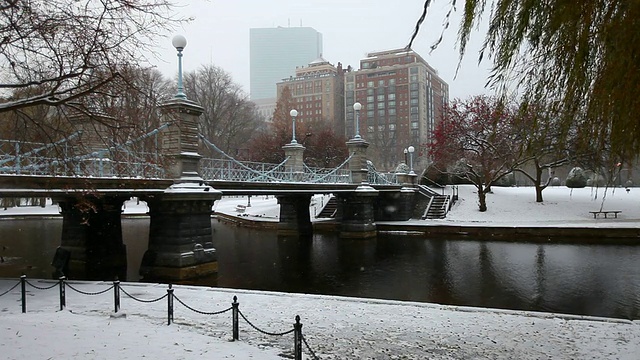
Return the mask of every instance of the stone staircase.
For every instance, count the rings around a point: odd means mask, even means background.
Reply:
[[[419,194],[430,199],[421,218],[424,219],[440,219],[445,218],[448,211],[450,207],[451,197],[450,195],[445,195],[439,194],[435,191],[423,185],[418,185],[417,189]]]
[[[316,218],[334,218],[337,210],[337,203],[338,205],[337,199],[335,196],[331,196],[323,208],[321,212],[317,215],[316,214]]]
[[[423,185],[418,185],[417,188],[418,194],[426,199],[427,204],[423,213],[414,214],[415,218],[419,217],[422,219],[441,219],[446,217],[446,215],[450,208],[451,199],[451,195],[444,195],[440,194],[428,187]],[[335,218],[337,207],[337,199],[335,196],[331,196],[316,218]]]

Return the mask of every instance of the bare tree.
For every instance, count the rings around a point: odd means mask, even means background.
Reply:
[[[174,17],[171,13],[172,6],[169,0],[19,0],[9,0],[0,5],[0,89],[5,91],[5,100],[0,102],[0,112],[14,111],[42,105],[51,106],[69,105],[86,95],[96,91],[120,76],[120,70],[124,64],[134,66],[145,61],[144,52],[151,53],[155,38],[181,20]],[[25,96],[10,96],[18,93]]]
[[[248,96],[239,85],[234,82],[230,75],[221,68],[214,65],[205,65],[196,71],[185,74],[184,80],[185,84],[185,91],[190,99],[195,101],[205,109],[200,118],[200,133],[222,150],[233,156],[240,150],[246,148],[248,139],[260,124],[259,117],[255,105],[249,101]]]
[[[486,195],[494,184],[513,171],[514,165],[519,163],[518,153],[513,151],[514,144],[518,144],[517,134],[513,131],[514,111],[512,106],[500,99],[483,96],[477,96],[464,101],[455,99],[450,106],[445,106],[442,121],[438,123],[434,131],[433,142],[428,145],[435,164],[441,167],[440,171],[465,179],[473,184],[477,190],[480,211],[487,211]]]

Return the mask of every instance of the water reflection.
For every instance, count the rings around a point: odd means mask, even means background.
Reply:
[[[640,247],[620,246],[525,244],[460,240],[433,240],[389,235],[367,240],[338,238],[329,234],[304,237],[278,237],[275,232],[241,228],[223,225],[214,220],[214,242],[219,258],[219,276],[197,281],[202,285],[263,290],[380,298],[475,306],[505,308],[640,319],[640,267],[636,264],[640,254]],[[0,225],[0,245],[9,248],[1,254],[7,260],[0,264],[0,277],[17,277],[23,272],[32,277],[49,277],[52,269],[49,265],[60,237],[62,223],[58,220],[1,220]],[[123,236],[128,252],[128,280],[139,280],[137,272],[148,241],[148,219],[124,219]]]

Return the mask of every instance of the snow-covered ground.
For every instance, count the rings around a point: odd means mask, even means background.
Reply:
[[[176,286],[175,295],[187,304],[199,310],[210,312],[228,308],[234,295],[238,296],[241,311],[255,325],[271,333],[291,330],[295,315],[301,315],[305,337],[319,359],[640,359],[640,323],[622,320],[584,318],[563,315],[448,306],[421,303],[181,286]],[[231,342],[231,313],[213,316],[199,315],[176,302],[175,324],[166,326],[166,302],[140,303],[123,296],[122,311],[127,317],[111,317],[113,295],[82,296],[68,289],[67,310],[58,311],[58,291],[29,289],[27,314],[20,314],[19,287],[0,298],[0,351],[6,359],[138,359],[146,357],[161,359],[200,359],[204,356],[213,359],[276,359],[292,355],[293,335],[274,337],[257,332],[241,319],[240,342]],[[412,220],[406,223],[445,224],[616,227],[640,227],[640,189],[586,189],[549,188],[544,191],[544,203],[535,203],[533,188],[496,188],[488,197],[488,212],[477,212],[477,199],[472,187],[462,185],[459,189],[460,199],[445,220]],[[215,203],[214,211],[270,221],[277,221],[278,205],[274,198],[252,197],[250,206],[242,215],[236,211],[237,205],[247,205],[247,198],[225,198]],[[166,285],[126,283],[122,287],[133,296],[152,300],[166,293]],[[24,207],[0,210],[0,215],[40,212],[44,214],[57,212],[56,205],[43,208]],[[618,219],[594,219],[589,210],[622,210]],[[97,291],[107,288],[109,283],[78,283],[72,285],[84,291]],[[127,202],[124,213],[145,213],[145,203]],[[0,280],[0,295],[15,284],[16,280]],[[47,286],[51,282],[32,280],[38,286]],[[320,210],[320,205],[311,206],[311,215]],[[320,204],[327,200],[318,198],[314,202]],[[313,359],[305,350],[305,359]]]
[[[595,188],[569,189],[565,187],[549,187],[543,191],[544,203],[535,203],[535,190],[531,187],[494,187],[492,193],[487,194],[487,212],[478,212],[477,195],[473,186],[463,185],[458,187],[459,199],[444,220],[410,220],[406,222],[411,224],[468,225],[503,226],[556,226],[579,227],[640,227],[640,188],[629,188],[629,192],[622,188]],[[213,211],[260,221],[278,221],[279,207],[274,196],[251,196],[250,205],[242,213],[237,210],[238,205],[246,206],[248,201],[247,197],[224,197],[214,203]],[[58,206],[49,204],[45,207],[29,206],[0,209],[0,216],[38,214],[42,215],[59,214]],[[126,214],[144,214],[149,210],[145,203],[133,200],[125,203],[122,211]],[[314,196],[309,210],[313,220],[327,201],[328,196]],[[619,210],[618,218],[604,218],[600,214],[596,220],[590,212],[599,210]],[[451,195],[451,187],[439,191]]]
[[[305,339],[318,359],[637,359],[640,352],[640,323],[621,320],[583,319],[573,316],[445,306],[431,304],[211,288],[175,286],[175,294],[182,302],[200,311],[213,312],[229,308],[234,295],[238,296],[241,313],[254,325],[268,332],[284,332],[291,329],[296,315],[300,315]],[[123,295],[121,311],[127,317],[112,317],[113,301],[112,290],[102,295],[89,296],[67,289],[67,309],[58,312],[57,286],[51,290],[37,290],[28,286],[28,314],[20,314],[19,287],[0,299],[0,351],[5,359],[201,359],[278,359],[280,354],[289,358],[293,350],[293,335],[271,336],[258,333],[240,317],[240,342],[231,342],[231,312],[218,315],[200,315],[175,302],[175,324],[166,326],[166,300],[148,304],[135,301]],[[166,294],[166,285],[123,283],[122,287],[130,294],[141,299],[156,299]],[[97,292],[108,288],[111,284],[74,282],[73,286],[81,291]],[[0,294],[14,284],[15,280],[0,281]],[[35,286],[44,287],[53,283],[34,281]],[[303,345],[306,359],[313,359]]]

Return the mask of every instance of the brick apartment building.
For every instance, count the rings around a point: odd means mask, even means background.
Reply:
[[[309,120],[329,122],[337,134],[344,133],[344,75],[345,71],[339,62],[336,67],[321,57],[304,66],[297,68],[294,76],[277,83],[277,93],[279,99],[285,86],[289,87],[295,103],[294,107],[298,112],[298,120],[302,121]]]
[[[358,101],[362,106],[359,116],[359,133],[370,144],[368,156],[379,170],[392,170],[400,163],[405,161],[404,149],[412,145],[416,149],[413,159],[417,171],[424,168],[427,164],[426,147],[436,123],[441,117],[442,107],[448,100],[448,84],[439,77],[436,70],[429,65],[423,58],[412,50],[400,49],[369,53],[366,58],[360,61],[360,68],[356,71],[345,74],[345,111],[345,134],[349,139],[355,135],[355,112],[352,105]]]

